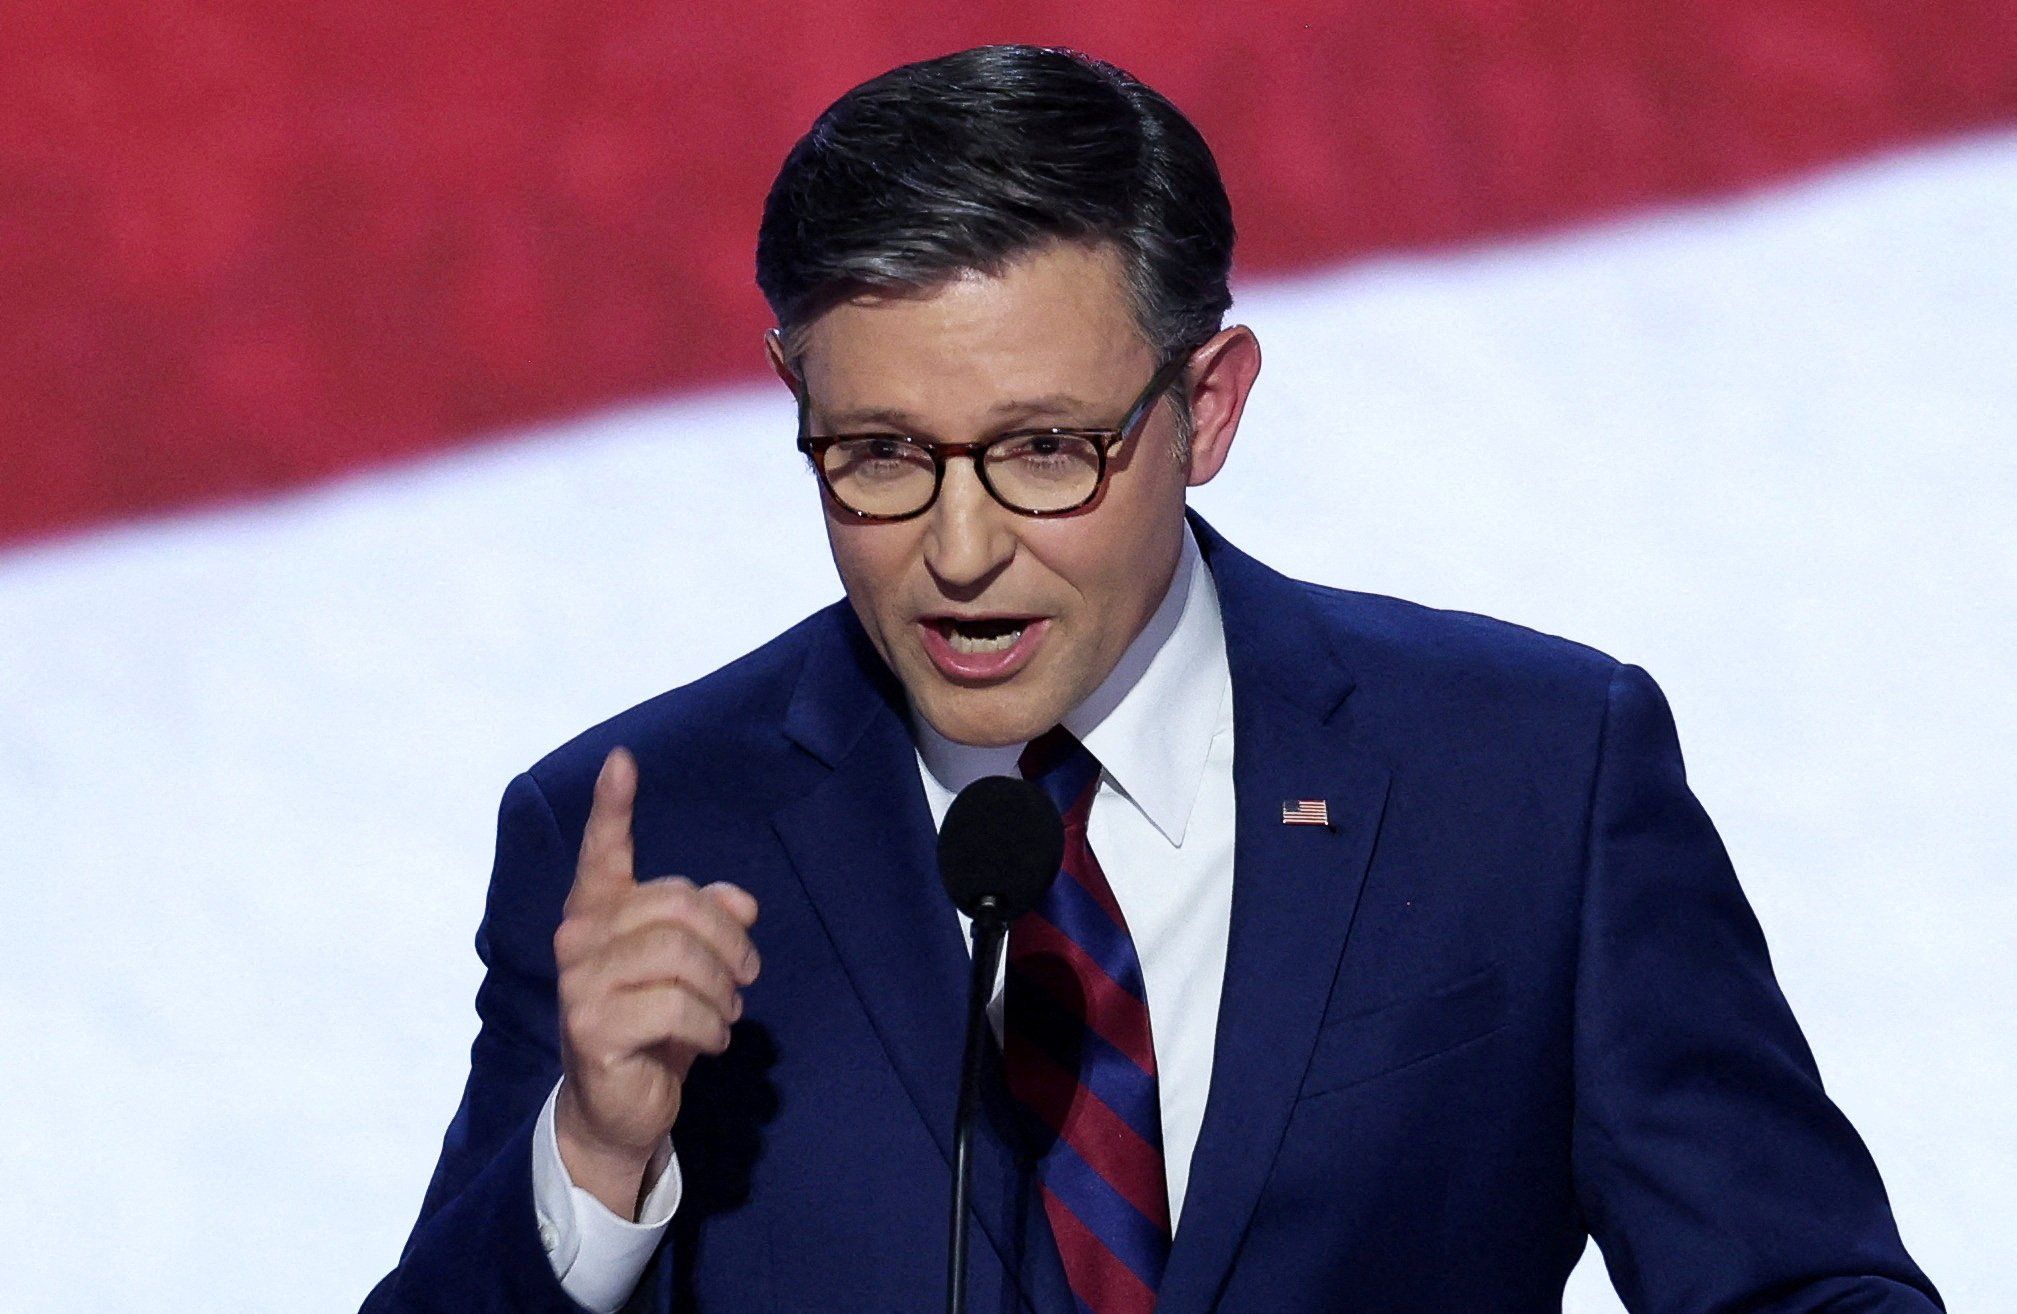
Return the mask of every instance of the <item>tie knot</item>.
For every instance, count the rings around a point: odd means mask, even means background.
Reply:
[[[1060,724],[1029,742],[1017,763],[1022,776],[1043,788],[1069,825],[1075,818],[1082,822],[1100,771],[1100,764],[1086,747]]]

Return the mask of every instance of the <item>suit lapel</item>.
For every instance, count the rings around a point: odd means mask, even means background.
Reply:
[[[1385,804],[1389,776],[1383,766],[1350,746],[1338,714],[1352,684],[1296,585],[1232,549],[1195,517],[1192,521],[1220,594],[1234,699],[1236,829],[1234,889],[1226,971],[1207,1105],[1157,1310],[1187,1314],[1211,1309],[1229,1272],[1282,1139],[1344,949]],[[1283,802],[1322,798],[1328,807],[1330,827],[1282,824]]]
[[[934,828],[921,784],[901,693],[850,616],[841,616],[824,642],[811,650],[785,724],[789,735],[831,769],[811,790],[773,815],[774,826],[897,1075],[949,1166],[970,959],[954,912],[937,875]],[[1007,1270],[1021,1273],[1025,1301],[1044,1313],[1072,1308],[1063,1272],[1025,1168],[1019,1167],[1013,1124],[1003,1101],[985,1098],[974,1142],[974,1215]]]

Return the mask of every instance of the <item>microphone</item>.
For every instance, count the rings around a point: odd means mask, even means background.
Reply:
[[[974,921],[1011,921],[1036,905],[1060,871],[1064,840],[1062,821],[1054,804],[1039,786],[1015,777],[990,775],[970,783],[950,804],[938,838],[937,851],[942,880],[954,904]]]
[[[939,833],[937,851],[942,880],[953,903],[972,920],[973,946],[963,1065],[956,1114],[947,1301],[948,1314],[965,1314],[972,1122],[987,1031],[986,1004],[992,994],[1009,923],[1035,906],[1058,874],[1064,847],[1063,824],[1056,807],[1040,787],[1016,777],[990,776],[975,781],[960,792],[949,807]]]

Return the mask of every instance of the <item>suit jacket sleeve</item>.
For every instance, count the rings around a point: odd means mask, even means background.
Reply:
[[[1679,748],[1664,697],[1644,671],[1627,665],[1613,673],[1593,789],[1581,915],[1576,994],[1574,1164],[1579,1199],[1621,1299],[1636,1314],[1704,1314],[1708,1311],[1929,1311],[1943,1308],[1933,1287],[1903,1249],[1874,1162],[1846,1118],[1825,1094],[1813,1058],[1773,976],[1765,941],[1710,822],[1686,785]]]
[[[551,946],[557,903],[546,909],[542,895],[564,895],[573,863],[542,791],[529,775],[521,775],[507,788],[500,810],[495,864],[476,947],[486,971],[476,999],[480,1025],[466,1087],[399,1265],[366,1298],[364,1314],[513,1312],[517,1314],[582,1314],[556,1279],[537,1230],[531,1172],[531,1143],[536,1119],[559,1075],[555,970]]]

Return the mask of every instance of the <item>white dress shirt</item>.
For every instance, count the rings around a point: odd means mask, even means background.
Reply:
[[[1088,819],[1088,840],[1122,910],[1142,966],[1156,1060],[1171,1219],[1178,1223],[1209,1088],[1230,925],[1234,850],[1233,733],[1231,686],[1216,590],[1187,525],[1180,560],[1164,599],[1108,677],[1064,722],[1104,768]],[[570,1298],[598,1314],[611,1314],[627,1299],[669,1223],[682,1190],[675,1158],[647,1193],[635,1222],[620,1218],[572,1182],[558,1153],[551,1094],[536,1128],[532,1151],[533,1187],[539,1232],[556,1275]],[[954,743],[913,717],[920,773],[935,826],[960,788],[986,775],[1015,775],[1023,744],[985,749]],[[999,978],[990,1011],[999,1035],[1002,992]]]

